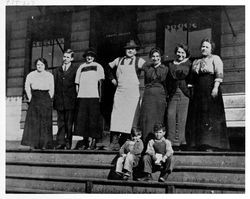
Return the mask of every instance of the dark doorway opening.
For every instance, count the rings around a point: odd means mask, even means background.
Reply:
[[[136,11],[136,7],[132,6],[101,6],[95,7],[91,10],[91,17],[90,46],[97,48],[98,61],[104,68],[106,74],[107,73],[108,63],[112,61],[118,57],[124,56],[124,47],[126,43],[131,39],[138,41],[137,36]],[[105,121],[104,130],[109,130],[114,94],[116,89],[111,82],[111,81],[106,78],[103,87],[103,93],[101,103],[101,110]],[[113,72],[115,75],[115,69]],[[105,74],[106,77],[108,76]]]

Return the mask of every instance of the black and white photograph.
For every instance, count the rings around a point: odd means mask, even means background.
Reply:
[[[246,71],[245,67],[246,35],[246,20],[247,6],[245,1],[211,2],[170,2],[132,2],[124,3],[112,2],[105,4],[97,2],[72,1],[43,3],[32,0],[7,0],[3,6],[2,45],[4,50],[2,75],[3,99],[2,106],[5,113],[1,122],[5,125],[2,140],[1,156],[3,171],[1,190],[3,198],[18,198],[28,194],[29,198],[43,198],[52,193],[56,199],[58,194],[67,194],[57,198],[73,198],[75,193],[79,197],[89,197],[95,194],[105,194],[98,197],[106,197],[109,193],[116,197],[124,197],[123,194],[136,194],[140,197],[150,196],[167,198],[169,193],[174,197],[184,194],[191,198],[196,196],[212,198],[216,195],[220,197],[246,197],[246,163],[247,134],[246,130]],[[132,195],[125,197],[138,197]]]

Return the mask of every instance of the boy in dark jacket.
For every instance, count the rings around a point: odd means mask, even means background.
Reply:
[[[56,139],[57,143],[56,149],[67,149],[71,149],[72,139],[72,130],[74,118],[74,114],[77,94],[75,87],[75,78],[78,67],[72,63],[74,55],[74,53],[70,48],[64,52],[62,66],[58,67],[54,72],[55,89],[54,102],[54,107],[57,111],[57,120],[58,130]]]
[[[138,180],[143,181],[147,181],[152,180],[152,176],[151,175],[153,171],[155,171],[160,170],[161,172],[158,181],[160,182],[164,182],[172,171],[173,167],[173,152],[174,152],[171,145],[171,142],[164,137],[165,133],[165,127],[160,123],[156,123],[154,126],[154,130],[155,138],[149,141],[147,146],[146,153],[143,157],[144,172],[145,176],[143,178],[139,178]]]
[[[141,138],[142,135],[141,130],[134,128],[132,128],[131,133],[131,140],[128,139],[122,146],[119,152],[120,154],[120,156],[117,161],[116,168],[116,173],[122,177],[123,177],[123,180],[128,180],[128,179],[131,175],[133,168],[137,166],[144,146],[142,141]]]

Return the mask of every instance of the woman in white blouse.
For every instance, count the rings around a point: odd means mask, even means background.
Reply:
[[[220,57],[216,55],[212,54],[215,47],[215,45],[211,39],[203,39],[201,43],[201,50],[202,58],[194,61],[192,66],[194,89],[194,98],[192,104],[192,109],[194,118],[192,119],[193,123],[192,133],[191,138],[191,146],[198,147],[198,149],[208,151],[225,150],[229,150],[229,140],[228,140],[225,115],[224,107],[220,85],[223,79],[223,63]]]
[[[23,135],[21,143],[23,145],[30,146],[31,149],[41,149],[52,148],[52,139],[53,141],[52,132],[52,100],[54,93],[54,80],[53,76],[50,72],[46,71],[48,69],[48,65],[46,59],[42,58],[38,58],[35,63],[37,69],[31,72],[27,75],[25,85],[25,89],[28,99],[29,103],[29,107],[27,113],[24,129]]]

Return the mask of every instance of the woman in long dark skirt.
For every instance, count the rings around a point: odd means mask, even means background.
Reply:
[[[52,148],[52,143],[53,139],[52,132],[52,98],[54,94],[54,80],[53,75],[49,72],[45,70],[48,69],[48,65],[46,59],[40,58],[35,61],[36,69],[35,71],[30,72],[27,76],[25,84],[25,89],[28,99],[30,103],[28,109],[26,118],[25,123],[23,135],[21,143],[23,145],[30,146],[31,149],[43,149]]]
[[[149,54],[151,61],[143,65],[144,74],[145,82],[145,89],[142,101],[140,116],[140,126],[142,130],[143,134],[143,139],[146,144],[148,140],[154,137],[153,130],[154,125],[157,121],[163,123],[166,106],[166,92],[165,81],[168,71],[167,67],[161,63],[161,58],[162,54],[161,50],[157,48],[152,48]]]
[[[226,121],[221,89],[220,85],[223,79],[223,63],[219,56],[211,54],[215,46],[213,42],[209,39],[203,39],[201,43],[201,50],[202,58],[194,61],[192,69],[193,73],[194,83],[194,98],[192,103],[193,121],[193,125],[191,137],[191,146],[195,147],[201,150],[211,151],[220,150],[229,150],[229,140],[227,134]]]

